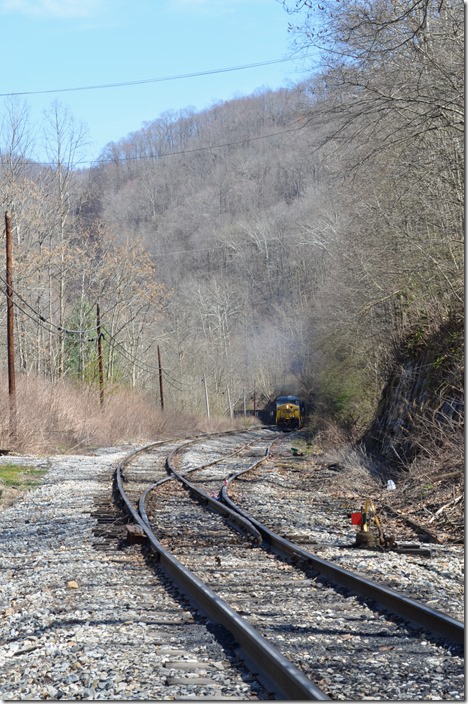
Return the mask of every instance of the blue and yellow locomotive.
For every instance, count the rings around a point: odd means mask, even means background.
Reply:
[[[304,422],[305,409],[304,404],[298,397],[291,395],[286,396],[280,396],[276,398],[275,405],[275,421],[277,426],[281,428],[301,428]]]

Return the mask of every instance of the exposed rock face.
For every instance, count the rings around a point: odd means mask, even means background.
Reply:
[[[406,467],[419,453],[423,446],[427,448],[431,443],[440,447],[448,433],[462,432],[464,416],[463,373],[463,323],[461,319],[448,321],[431,334],[425,335],[418,331],[407,338],[388,381],[383,391],[375,418],[362,440],[367,451],[385,463],[389,461],[396,467]]]

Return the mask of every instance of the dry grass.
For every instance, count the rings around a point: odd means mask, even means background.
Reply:
[[[342,495],[346,495],[350,497],[373,498],[381,494],[383,487],[383,480],[372,469],[372,462],[363,449],[354,447],[350,445],[346,445],[338,447],[322,456],[320,461],[325,463],[329,466],[337,468],[336,484]]]
[[[361,497],[368,498],[374,497],[383,489],[383,480],[376,471],[372,459],[361,445],[357,444],[347,429],[343,429],[336,423],[332,421],[326,421],[322,418],[320,422],[320,428],[309,440],[312,446],[312,451],[320,464],[336,469],[336,480],[329,483],[331,488],[335,486],[341,496],[345,495],[351,498]]]
[[[16,453],[30,453],[34,454],[49,453],[84,452],[93,447],[132,443],[149,442],[163,438],[188,436],[199,433],[220,431],[241,426],[243,421],[232,421],[226,418],[206,418],[169,410],[162,413],[155,401],[145,394],[127,389],[115,389],[106,396],[104,406],[101,411],[98,393],[85,387],[79,387],[64,380],[53,385],[38,376],[18,376],[16,400],[16,438],[10,433],[10,412],[8,395],[0,397],[0,449],[6,449]],[[1,377],[3,389],[7,388],[7,380]]]
[[[406,517],[438,537],[441,542],[464,542],[464,435],[462,422],[441,424],[427,421],[419,423],[412,439],[419,445],[420,453],[407,467],[392,467],[390,463],[377,465],[361,445],[352,442],[348,434],[332,423],[325,425],[314,438],[314,447],[320,447],[320,463],[337,469],[335,481],[330,483],[330,487],[336,486],[337,493],[350,497],[372,498],[377,505],[387,504]],[[396,484],[396,491],[386,491],[386,485],[388,478],[393,478]]]
[[[464,542],[464,525],[465,519],[464,510],[465,448],[464,428],[461,420],[440,423],[432,419],[422,418],[417,426],[417,430],[414,434],[414,442],[418,444],[420,452],[407,468],[405,473],[399,476],[399,499],[400,509],[443,541],[451,541]]]

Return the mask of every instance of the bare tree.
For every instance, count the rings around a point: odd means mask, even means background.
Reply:
[[[80,152],[86,144],[86,128],[82,125],[78,125],[67,108],[55,101],[45,115],[45,125],[44,132],[46,152],[51,166],[44,174],[46,181],[44,188],[49,196],[49,250],[51,254],[49,265],[49,318],[55,320],[59,328],[64,328],[65,308],[65,291],[67,267],[74,265],[67,253],[67,245],[70,237],[73,237],[73,225],[70,221],[79,201],[78,182],[75,176],[75,168],[80,157]],[[64,338],[61,334],[57,356],[56,373],[61,376],[64,370]],[[56,316],[54,302],[54,286],[58,279],[57,304],[58,311]],[[53,340],[50,336],[50,347],[53,348]]]

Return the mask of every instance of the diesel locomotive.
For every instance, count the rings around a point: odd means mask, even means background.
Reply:
[[[305,410],[304,404],[298,397],[291,395],[286,396],[280,396],[276,398],[275,405],[275,422],[278,427],[286,429],[301,428],[304,422]]]

